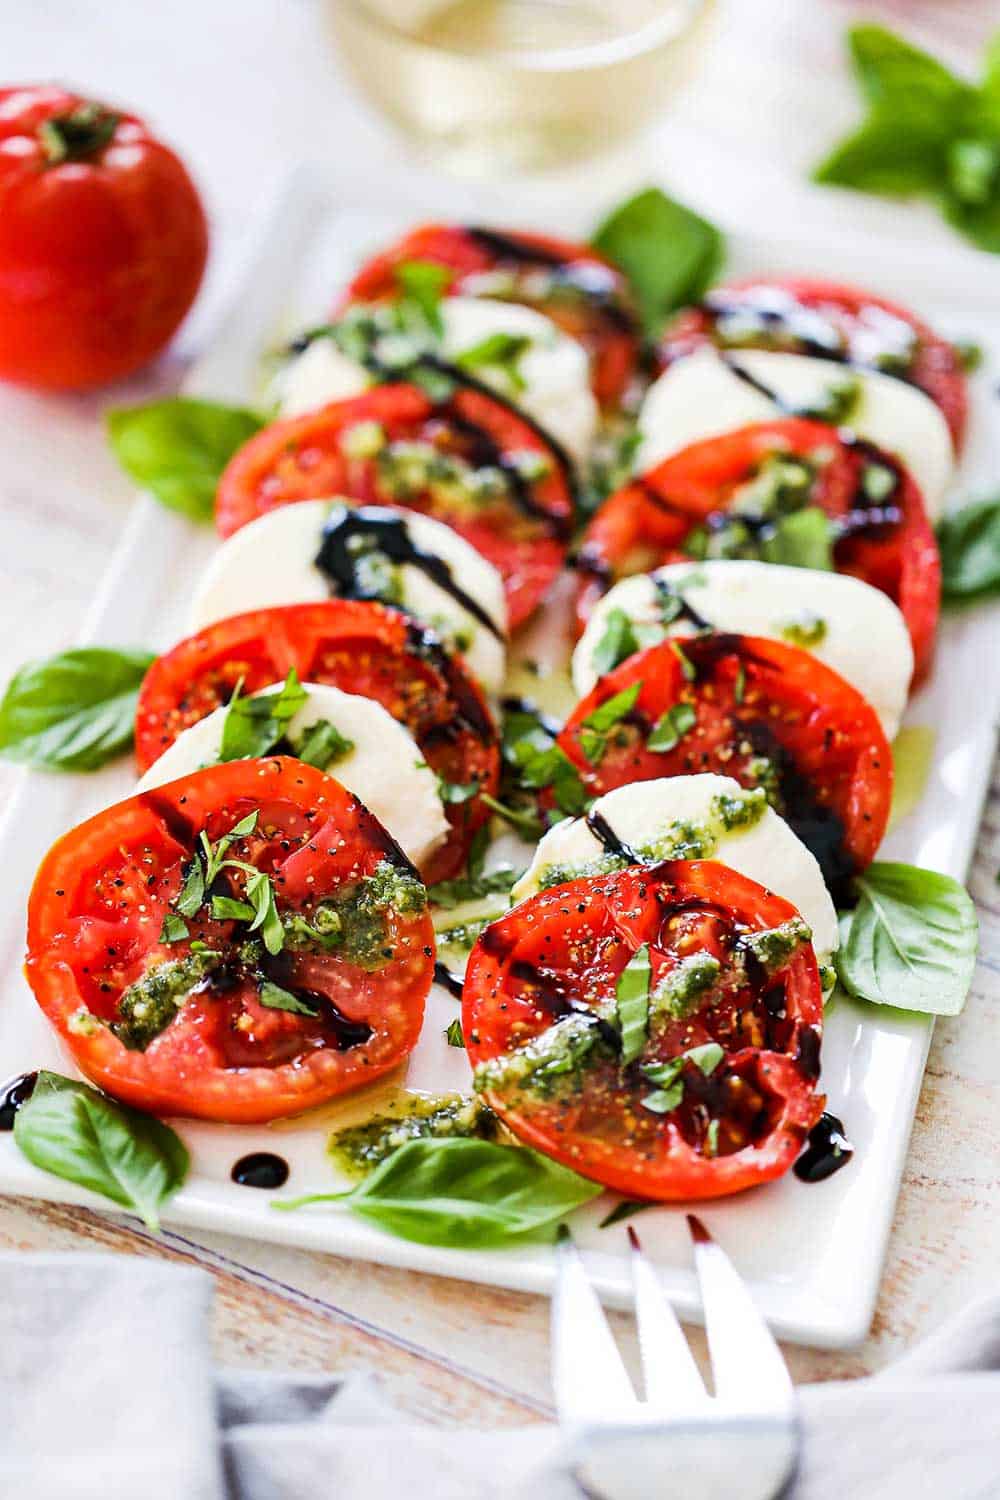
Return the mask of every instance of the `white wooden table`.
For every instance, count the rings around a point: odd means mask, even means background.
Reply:
[[[735,228],[752,228],[765,211],[776,225],[843,228],[845,200],[805,184],[806,168],[855,116],[854,95],[842,68],[839,33],[861,10],[900,23],[958,63],[970,66],[979,44],[998,21],[996,0],[914,0],[879,6],[823,0],[721,0],[715,42],[699,73],[650,137],[597,164],[532,182],[458,185],[406,160],[399,143],[361,108],[340,75],[322,9],[312,0],[175,0],[169,6],[137,5],[131,0],[37,0],[0,7],[0,52],[6,82],[59,78],[135,108],[158,126],[196,170],[214,220],[213,267],[196,315],[174,352],[145,377],[102,397],[50,400],[0,391],[0,680],[22,660],[70,644],[121,528],[132,495],[102,445],[100,408],[171,387],[205,335],[266,195],[291,166],[309,161],[333,173],[347,203],[531,220],[532,204],[609,203],[653,176]],[[547,1307],[540,1299],[218,1236],[167,1234],[156,1240],[111,1216],[0,1198],[0,1247],[62,1249],[99,1248],[203,1264],[216,1279],[215,1334],[219,1359],[232,1363],[328,1370],[362,1366],[379,1370],[399,1404],[435,1422],[506,1425],[544,1414],[548,1402]],[[797,1379],[832,1378],[870,1372],[977,1292],[996,1289],[1000,1249],[1000,930],[1000,788],[988,805],[972,883],[982,919],[982,957],[964,1017],[937,1026],[875,1322],[865,1346],[845,1355],[788,1350]],[[949,247],[959,277],[965,252],[928,210],[861,200],[850,206],[852,228]],[[635,1343],[628,1319],[615,1315],[627,1348]],[[11,783],[0,769],[0,795]]]

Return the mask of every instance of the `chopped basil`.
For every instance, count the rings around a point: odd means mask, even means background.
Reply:
[[[654,727],[647,741],[646,748],[651,751],[667,752],[673,750],[684,736],[695,726],[697,719],[696,711],[691,704],[682,702],[674,705],[663,714]]]
[[[132,742],[140,682],[154,659],[152,653],[85,646],[22,666],[10,681],[0,704],[0,754],[12,760],[53,771],[93,771],[126,750]]]
[[[526,387],[526,382],[519,368],[519,361],[534,341],[528,336],[499,332],[488,336],[479,343],[455,356],[454,363],[463,368],[473,370],[484,368],[499,370],[514,392],[523,393]]]
[[[419,260],[410,260],[398,264],[394,270],[394,277],[405,299],[417,310],[431,331],[439,338],[444,332],[440,304],[449,284],[452,274],[448,267],[435,262]]]
[[[437,780],[438,797],[445,805],[459,805],[469,801],[476,797],[480,789],[480,783],[478,779],[467,783],[451,782],[438,775]]]
[[[819,645],[826,638],[828,628],[825,620],[814,614],[806,612],[798,618],[786,621],[779,627],[782,638],[790,643],[804,648],[808,648]]]
[[[448,1045],[455,1048],[464,1048],[466,1044],[460,1019],[456,1018],[451,1021],[446,1029],[445,1034]]]
[[[607,612],[604,632],[592,655],[592,667],[598,677],[602,677],[641,648],[631,621],[624,611],[618,608],[613,608]]]
[[[599,764],[606,752],[610,733],[633,709],[642,689],[642,680],[635,682],[606,700],[582,720],[580,731],[580,746],[585,757],[593,765]]]
[[[222,762],[265,756],[285,737],[289,722],[308,699],[293,667],[280,691],[242,697],[237,690],[226,709],[218,760]]]
[[[130,477],[165,506],[197,520],[207,521],[212,518],[217,484],[232,455],[262,427],[263,419],[250,410],[197,399],[176,397],[146,405],[114,410],[106,414],[109,440],[117,458]]]
[[[715,1071],[725,1056],[723,1048],[718,1043],[710,1042],[689,1049],[682,1054],[663,1062],[644,1066],[641,1071],[647,1079],[658,1086],[655,1091],[645,1096],[641,1102],[644,1108],[655,1113],[667,1113],[678,1107],[683,1098],[684,1090],[683,1068],[686,1062],[694,1064],[707,1078]]]
[[[645,1046],[648,1021],[650,980],[651,970],[648,944],[643,944],[636,952],[618,977],[615,990],[617,1015],[621,1036],[621,1063],[626,1066],[640,1056]]]
[[[593,236],[593,246],[626,273],[634,292],[648,334],[657,334],[666,316],[678,307],[697,301],[719,272],[724,256],[724,242],[719,229],[657,188],[649,188],[626,201],[610,214]]]
[[[296,995],[269,979],[264,977],[259,987],[258,996],[260,1003],[267,1008],[316,1018],[319,1013],[318,1007]]]
[[[297,746],[293,747],[296,758],[307,764],[323,770],[347,757],[355,748],[355,742],[344,736],[329,720],[318,720],[307,728]]]
[[[158,941],[170,944],[180,941],[189,936],[189,929],[182,917],[173,912],[167,911],[164,916]]]
[[[246,902],[226,896],[212,896],[211,901],[211,914],[213,919],[221,921],[232,920],[251,921],[255,916],[255,908]]]

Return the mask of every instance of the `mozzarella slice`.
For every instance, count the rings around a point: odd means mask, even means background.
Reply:
[[[469,372],[523,409],[577,458],[585,458],[597,430],[598,407],[590,387],[588,358],[581,344],[562,332],[546,315],[523,305],[485,298],[448,297],[439,304],[443,327],[441,353],[452,362],[500,333],[531,341],[514,363],[514,376],[507,364],[474,363]],[[329,402],[360,394],[372,380],[366,369],[342,354],[331,337],[317,337],[278,374],[272,388],[283,416],[297,415]]]
[[[913,654],[909,634],[899,608],[881,591],[850,576],[755,561],[715,560],[699,563],[680,563],[622,580],[599,601],[574,652],[572,667],[573,684],[580,697],[588,693],[599,678],[593,658],[607,628],[609,613],[620,609],[638,629],[640,646],[669,634],[690,634],[697,626],[682,617],[662,627],[662,598],[656,589],[658,580],[682,596],[700,618],[717,630],[784,640],[808,650],[859,690],[877,712],[888,739],[895,737],[906,702],[913,669]]]
[[[651,386],[640,410],[639,427],[644,439],[636,459],[636,472],[643,472],[689,444],[750,423],[771,419],[795,409],[821,404],[832,383],[846,373],[857,377],[861,391],[847,425],[853,431],[901,459],[920,486],[930,520],[938,518],[954,466],[954,453],[948,427],[938,406],[923,392],[897,378],[882,373],[841,366],[837,363],[791,353],[757,350],[728,351],[724,360],[708,345],[672,365]],[[735,374],[726,361],[739,367],[779,399],[777,403]]]
[[[194,596],[188,624],[192,633],[218,620],[254,609],[329,599],[336,595],[331,580],[315,565],[324,525],[335,503],[351,508],[354,502],[338,497],[327,500],[303,501],[279,507],[241,528],[223,543],[207,567]],[[435,629],[449,647],[463,654],[469,667],[490,694],[499,692],[505,672],[506,605],[502,580],[496,569],[448,525],[412,511],[399,510],[415,547],[444,561],[460,589],[480,606],[500,633],[496,635],[415,564],[403,563],[397,568],[402,607],[423,623]]]
[[[632,783],[607,793],[594,803],[591,814],[599,814],[622,842],[640,854],[658,858],[684,857],[694,834],[699,845],[697,857],[715,859],[792,902],[810,928],[818,960],[825,964],[838,945],[837,915],[815,858],[784,821],[754,793],[745,791],[733,778],[703,774]],[[567,879],[584,872],[604,855],[604,848],[583,819],[569,819],[553,827],[540,841],[531,864],[511,893],[517,903],[546,885],[557,870]],[[739,806],[758,813],[744,825],[726,829],[715,799],[736,798]]]
[[[437,790],[437,782],[409,731],[376,702],[329,685],[304,684],[308,700],[288,723],[287,736],[294,745],[311,726],[326,719],[354,748],[326,768],[376,816],[416,866],[421,867],[450,830]],[[137,788],[141,792],[171,782],[219,761],[227,708],[223,706],[183,732],[148,770]]]

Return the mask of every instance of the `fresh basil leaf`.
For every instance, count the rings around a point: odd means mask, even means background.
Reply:
[[[724,1050],[718,1043],[708,1042],[688,1049],[684,1054],[684,1058],[694,1063],[706,1077],[714,1072],[725,1056]]]
[[[179,916],[173,912],[167,911],[164,916],[158,941],[169,944],[180,941],[189,936],[189,929],[186,922]]]
[[[93,771],[126,750],[132,741],[139,686],[154,657],[151,653],[85,646],[22,666],[10,681],[0,704],[0,754],[12,760],[48,770]]]
[[[648,1026],[649,996],[651,970],[648,944],[642,944],[619,975],[616,985],[616,1008],[621,1037],[621,1063],[625,1067],[640,1056],[645,1046]]]
[[[919,96],[919,108],[926,113],[936,100],[940,107],[951,111],[961,100],[965,87],[952,73],[927,52],[912,45],[899,35],[875,24],[860,24],[849,29],[848,40],[853,66],[860,86],[869,104],[876,106],[887,104],[917,113],[913,96]]]
[[[312,1017],[319,1015],[318,1008],[269,979],[265,978],[261,983],[258,993],[259,1002],[267,1008]]]
[[[200,909],[205,899],[205,879],[204,870],[200,859],[196,854],[186,869],[182,886],[173,904],[176,910],[182,917],[193,918]]]
[[[631,712],[642,689],[642,681],[636,681],[606,700],[583,720],[583,725],[600,733],[611,729]]]
[[[427,325],[436,336],[441,337],[444,331],[440,304],[453,274],[447,267],[435,262],[418,260],[410,260],[396,265],[394,273],[395,279],[403,294],[419,311]]]
[[[152,1117],[113,1101],[86,1085],[45,1071],[40,1072],[32,1095],[17,1111],[14,1124],[14,1140],[25,1157],[42,1170],[91,1190],[136,1213],[153,1232],[159,1229],[158,1208],[182,1185],[189,1167],[188,1151],[173,1130]]]
[[[490,335],[477,344],[455,356],[454,363],[463,368],[472,370],[493,368],[501,371],[514,391],[521,393],[526,387],[526,382],[518,367],[520,359],[533,343],[532,337],[501,332]]]
[[[614,607],[607,614],[604,631],[592,655],[592,666],[598,677],[603,676],[641,648],[631,621],[624,611]]]
[[[446,805],[459,805],[471,800],[479,793],[480,783],[477,779],[467,783],[451,782],[440,776],[437,778],[439,799]]]
[[[672,199],[655,187],[637,194],[612,212],[597,230],[592,242],[596,249],[625,273],[633,288],[646,331],[655,335],[670,311],[699,299],[716,277],[724,258],[724,239],[717,228],[684,205]]]
[[[296,758],[323,771],[342,760],[354,750],[356,743],[346,737],[328,720],[319,720],[307,729],[295,750]]]
[[[654,1203],[622,1199],[600,1222],[598,1228],[603,1229],[612,1226],[646,1210],[658,1206]]]
[[[109,440],[118,460],[129,476],[165,506],[200,521],[212,519],[217,483],[231,456],[263,426],[263,418],[250,410],[202,400],[176,397],[142,406],[113,410],[106,415]]]
[[[924,128],[915,126],[903,131],[896,117],[871,119],[838,145],[813,172],[813,179],[820,184],[846,187],[867,193],[905,196],[936,192],[942,186],[945,174],[944,147],[941,130],[930,121]]]
[[[232,920],[251,921],[255,916],[255,908],[243,901],[225,896],[213,896],[211,902],[211,915],[214,920]]]
[[[279,691],[244,697],[235,694],[226,709],[218,761],[225,762],[264,756],[284,738],[289,722],[308,700],[293,667]]]
[[[643,1107],[651,1112],[659,1114],[670,1113],[679,1106],[683,1099],[684,1089],[683,1079],[679,1078],[668,1086],[657,1089],[644,1096],[640,1102]]]
[[[464,1048],[466,1044],[460,1019],[456,1018],[451,1021],[446,1029],[445,1034],[448,1045],[455,1048]]]
[[[855,882],[859,898],[855,909],[841,915],[840,947],[835,956],[838,978],[850,995],[874,1003],[941,1015],[957,1015],[965,1003],[975,964],[978,926],[974,905],[964,888],[951,877],[905,864],[880,862],[871,865]]]
[[[252,932],[259,930],[266,949],[272,956],[281,951],[284,945],[284,929],[277,909],[273,885],[268,875],[262,871],[254,871],[247,881],[245,894],[254,911],[254,918],[248,930]]]
[[[349,1194],[316,1195],[274,1204],[277,1209],[293,1209],[311,1203],[334,1202],[400,1237],[423,1244],[466,1249],[496,1248],[548,1231],[575,1208],[601,1194],[601,1186],[530,1150],[476,1139],[446,1138],[411,1140],[385,1160]]]
[[[667,752],[674,749],[696,723],[697,715],[693,705],[681,702],[673,705],[663,714],[654,727],[647,741],[647,750]]]
[[[680,1076],[683,1069],[684,1055],[682,1054],[661,1062],[645,1065],[642,1069],[643,1075],[651,1082],[665,1088],[671,1086]]]
[[[773,536],[762,540],[760,550],[762,561],[827,571],[833,570],[833,535],[827,515],[819,507],[810,506],[782,518],[777,522]]]
[[[1000,500],[984,500],[966,506],[943,519],[938,528],[938,541],[941,557],[943,594],[948,600],[969,600],[995,592],[1000,588]]]

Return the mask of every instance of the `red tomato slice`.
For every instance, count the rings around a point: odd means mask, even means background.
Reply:
[[[903,465],[871,444],[816,422],[799,419],[783,419],[748,426],[692,444],[609,496],[588,526],[578,553],[577,617],[581,630],[597,599],[619,578],[675,561],[691,532],[727,514],[741,486],[752,481],[764,461],[779,453],[806,459],[816,472],[808,504],[819,506],[833,521],[839,538],[833,547],[836,568],[883,590],[901,608],[913,642],[917,676],[926,671],[932,658],[940,604],[940,563],[937,546],[918,486]],[[868,497],[862,480],[871,465],[887,470],[894,480],[892,491],[876,502]]]
[[[662,367],[708,341],[731,347],[768,348],[848,361],[892,373],[923,390],[942,409],[957,452],[962,446],[967,418],[968,401],[966,376],[955,347],[905,307],[857,288],[816,278],[753,278],[732,282],[711,291],[701,305],[681,312],[667,331],[659,352]]]
[[[822,1019],[821,987],[815,954],[807,941],[770,974],[746,958],[748,938],[797,918],[794,906],[719,863],[674,861],[644,871],[633,867],[606,877],[581,878],[531,897],[485,930],[471,955],[464,984],[462,1024],[469,1056],[485,1099],[520,1139],[583,1174],[631,1197],[665,1201],[726,1195],[780,1176],[790,1167],[824,1104],[816,1092]],[[615,997],[618,978],[642,944],[648,944],[651,971],[648,1027],[640,1055],[623,1066]],[[669,1109],[644,1070],[714,1042],[724,1055],[707,1074],[691,1058],[680,1066],[681,1098]],[[657,1004],[657,991],[683,964],[706,955],[718,965],[716,982],[678,1005]],[[555,1061],[548,1074],[537,1061]]]
[[[597,796],[624,784],[662,777],[709,772],[735,777],[745,787],[764,785],[774,806],[816,856],[828,884],[836,893],[873,859],[887,825],[893,781],[891,752],[874,710],[850,684],[802,648],[752,636],[708,634],[667,641],[635,654],[605,676],[576,708],[556,741],[578,769],[589,795]],[[592,717],[602,704],[637,685],[634,701],[611,726],[594,730]],[[658,725],[661,739],[670,739],[663,715],[685,705],[667,721],[677,738],[672,749],[650,749],[648,743]]]
[[[464,226],[429,224],[414,229],[394,245],[366,263],[350,285],[343,303],[384,301],[399,295],[396,267],[411,261],[431,261],[454,272],[448,290],[453,295],[487,295],[517,301],[538,309],[584,346],[591,358],[593,391],[602,406],[618,404],[635,373],[641,345],[638,322],[626,278],[588,246],[544,235]],[[501,273],[505,280],[496,286],[480,279],[490,273]]]
[[[392,383],[295,418],[272,423],[252,438],[234,455],[222,476],[217,493],[216,523],[225,537],[262,514],[288,503],[339,495],[359,502],[404,505],[450,525],[497,568],[504,581],[510,628],[515,628],[533,612],[556,578],[564,560],[573,509],[572,477],[565,456],[528,419],[463,375],[466,384],[442,401],[433,401],[420,387]],[[343,445],[348,430],[363,422],[378,422],[388,443],[421,444],[434,454],[460,461],[473,474],[487,472],[500,486],[476,500],[456,494],[454,483],[431,484],[420,493],[402,492],[388,484],[375,457],[351,457]],[[545,464],[543,476],[529,479],[522,460],[533,456]]]
[[[411,731],[429,766],[446,781],[465,784],[478,779],[482,791],[496,796],[500,772],[499,734],[479,688],[459,660],[446,652],[432,632],[424,630],[400,612],[371,602],[333,600],[327,603],[293,605],[257,611],[223,620],[186,639],[154,662],[141,685],[136,720],[136,753],[140,774],[187,728],[228,702],[240,680],[247,695],[286,678],[293,667],[301,681],[328,684],[376,701]],[[428,883],[452,877],[463,868],[472,838],[491,814],[479,795],[463,803],[446,804],[445,812],[453,831],[446,845],[434,853],[423,874]]]
[[[273,758],[223,764],[119,803],[70,831],[49,851],[38,872],[29,904],[27,976],[40,1006],[88,1077],[115,1097],[152,1112],[237,1122],[263,1121],[299,1112],[364,1085],[397,1065],[416,1045],[433,970],[433,927],[426,909],[377,908],[374,942],[346,950],[298,936],[273,955],[251,937],[246,921],[217,920],[206,903],[187,918],[188,936],[168,944],[160,933],[192,866],[202,830],[213,844],[256,810],[256,828],[230,846],[229,855],[269,875],[278,912],[312,923],[324,902],[348,901],[381,866],[410,868],[396,845],[374,817],[338,782],[295,760]],[[139,1051],[112,1030],[129,1011],[119,1007],[127,990],[163,962],[191,963],[195,939],[221,956],[187,986],[175,1015]],[[239,899],[247,895],[248,872],[230,867],[217,877],[211,892]],[[316,1014],[274,1008],[268,980]]]

